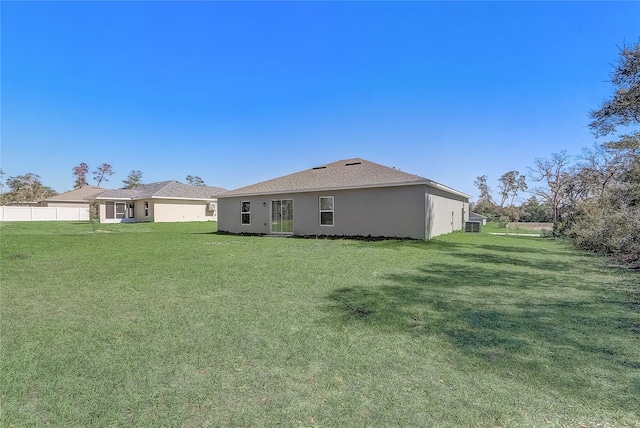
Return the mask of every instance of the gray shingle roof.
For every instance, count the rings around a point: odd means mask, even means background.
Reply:
[[[425,178],[389,167],[358,158],[353,158],[335,162],[270,180],[229,191],[219,197],[227,197],[249,195],[298,192],[333,189],[341,189],[375,187],[382,187],[398,185],[427,184],[447,189],[455,193],[469,197],[467,195],[444,186]]]
[[[469,212],[469,217],[472,218],[472,217],[486,219],[489,217],[473,212]]]
[[[155,183],[141,185],[132,189],[122,189],[108,190],[98,196],[98,199],[129,199],[166,198],[195,199],[215,199],[219,195],[227,191],[222,188],[210,186],[196,186],[184,184],[176,181],[164,181]]]

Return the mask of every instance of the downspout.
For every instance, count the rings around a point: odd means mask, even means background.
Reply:
[[[425,224],[425,240],[428,241],[431,239],[431,231],[432,233],[431,227],[432,223],[431,212],[431,194],[425,188],[425,218],[424,216]]]

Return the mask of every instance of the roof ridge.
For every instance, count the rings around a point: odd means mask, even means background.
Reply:
[[[174,180],[170,180],[165,182],[160,182],[157,184],[166,183],[160,187],[153,192],[151,196],[165,189],[173,183],[175,182],[178,183]]]

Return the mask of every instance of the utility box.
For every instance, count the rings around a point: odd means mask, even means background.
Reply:
[[[482,225],[480,221],[468,221],[466,222],[465,223],[465,232],[477,233],[481,232]]]

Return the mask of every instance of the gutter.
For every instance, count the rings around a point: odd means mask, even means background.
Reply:
[[[223,194],[216,197],[219,199],[238,197],[271,195],[280,194],[291,194],[315,192],[325,192],[337,190],[352,190],[377,188],[398,187],[424,185],[433,187],[461,197],[470,198],[472,196],[435,182],[426,179],[426,181],[414,182],[408,182],[381,184],[376,184],[356,186],[334,187],[311,188],[307,189],[270,191],[262,192],[232,193],[232,191],[227,194]]]

